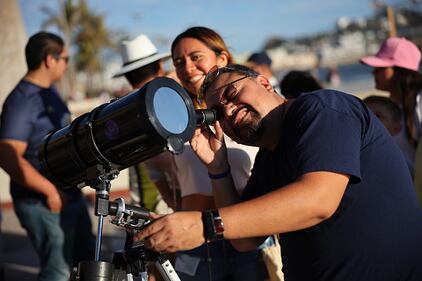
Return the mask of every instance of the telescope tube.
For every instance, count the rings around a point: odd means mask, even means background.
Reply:
[[[150,158],[166,150],[177,154],[183,152],[183,144],[192,138],[196,124],[197,115],[190,97],[180,85],[170,78],[162,77],[152,80],[140,89],[124,97],[99,106],[91,111],[77,118],[69,125],[46,136],[39,152],[39,156],[43,173],[59,187],[81,186],[91,179],[86,170],[99,164],[109,166],[113,169],[121,170]]]

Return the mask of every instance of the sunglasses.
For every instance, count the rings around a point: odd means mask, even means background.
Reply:
[[[224,73],[233,71],[236,69],[229,66],[219,68],[216,64],[208,72],[201,86],[199,94],[197,97],[198,102],[201,103],[204,101],[205,93],[208,89],[211,84],[216,80],[218,76]],[[251,76],[245,75],[240,78],[233,81],[226,85],[222,86],[223,87],[224,87],[228,85],[233,85],[234,83],[244,79]]]
[[[63,59],[67,65],[68,61],[69,63],[69,56],[61,56],[56,54],[52,56],[57,60]]]

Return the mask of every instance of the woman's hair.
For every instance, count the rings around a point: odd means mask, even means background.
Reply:
[[[220,55],[224,50],[228,56],[228,64],[233,64],[233,58],[221,36],[213,30],[209,28],[200,26],[195,26],[197,27],[192,27],[181,33],[174,39],[171,46],[172,55],[175,47],[181,39],[188,38],[193,38],[198,40],[205,44],[209,49],[213,50],[216,55]]]
[[[415,116],[416,98],[418,94],[422,89],[422,75],[415,71],[399,67],[394,67],[394,72],[393,81],[398,87],[400,91],[401,99],[401,107],[402,107],[405,124],[405,128],[406,134],[410,142],[416,147],[418,140],[416,133],[415,125]]]

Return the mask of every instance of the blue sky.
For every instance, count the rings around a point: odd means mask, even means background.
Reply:
[[[220,33],[233,52],[245,52],[258,50],[262,47],[266,39],[271,36],[278,36],[282,38],[290,38],[332,29],[337,19],[344,16],[354,19],[373,15],[372,0],[270,0],[266,1],[250,0],[216,0],[212,1],[196,0],[86,0],[90,8],[97,13],[105,16],[107,27],[121,34],[126,34],[133,38],[140,33],[145,33],[155,42],[160,50],[168,49],[172,39],[178,34],[190,26],[201,25],[211,27]],[[28,35],[39,31],[46,16],[40,9],[43,4],[53,9],[58,9],[59,0],[18,0],[26,29]],[[381,2],[392,4],[399,0],[385,0]],[[54,28],[49,30],[55,32]]]

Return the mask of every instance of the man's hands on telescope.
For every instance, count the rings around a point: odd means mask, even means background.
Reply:
[[[152,215],[156,220],[151,223],[145,228],[140,231],[135,240],[145,240],[145,246],[155,251],[164,252],[174,252],[182,250],[186,250],[196,248],[205,242],[204,235],[203,225],[201,217],[201,212],[195,211],[189,212],[177,212],[169,215],[165,215],[161,217],[157,215]]]
[[[208,170],[211,174],[218,174],[223,172],[228,169],[227,151],[224,139],[224,134],[219,121],[214,124],[215,133],[207,126],[203,126],[196,128],[195,133],[190,143],[191,143],[192,150],[196,153],[199,158],[206,166]]]
[[[205,242],[201,211],[191,211],[189,212],[178,212],[164,216],[152,215],[152,219],[157,219],[140,231],[136,239],[141,240],[145,240],[145,246],[156,251],[173,252],[192,249],[201,245]],[[207,126],[202,126],[196,129],[194,136],[191,141],[192,149],[206,166],[210,173],[218,174],[228,169],[227,150],[224,141],[224,133],[218,120],[214,125],[215,133]]]

